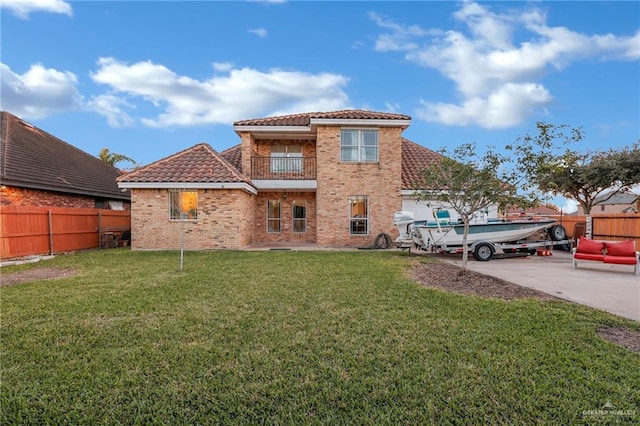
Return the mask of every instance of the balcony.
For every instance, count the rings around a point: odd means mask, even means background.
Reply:
[[[316,180],[316,157],[252,157],[251,162],[251,180]]]

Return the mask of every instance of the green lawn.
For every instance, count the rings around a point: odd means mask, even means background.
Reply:
[[[74,277],[1,287],[1,424],[381,424],[554,424],[640,422],[640,355],[601,340],[595,330],[610,323],[640,329],[640,324],[588,308],[558,301],[519,300],[505,301],[457,295],[421,287],[408,279],[404,273],[415,258],[399,252],[186,252],[184,272],[179,271],[179,252],[132,252],[124,248],[67,255],[31,266],[3,268],[2,274],[31,267],[54,266],[78,271]],[[627,415],[583,413],[589,410],[602,410],[607,401]]]

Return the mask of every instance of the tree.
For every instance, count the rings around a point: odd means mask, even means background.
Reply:
[[[116,153],[112,153],[108,148],[104,147],[101,150],[98,156],[101,160],[115,167],[119,163],[124,161],[129,162],[134,166],[137,165],[135,161],[129,157],[125,155]]]
[[[418,192],[417,197],[423,200],[429,200],[451,208],[458,213],[464,224],[463,245],[463,260],[462,269],[466,270],[468,258],[468,247],[467,240],[470,222],[476,212],[486,210],[489,206],[497,204],[501,207],[508,205],[516,205],[527,206],[538,202],[536,197],[532,197],[528,194],[519,194],[518,187],[523,179],[519,169],[512,167],[508,167],[511,158],[505,154],[501,154],[490,148],[480,157],[476,152],[476,145],[471,143],[458,146],[452,153],[448,153],[446,149],[440,151],[443,155],[439,162],[434,162],[422,172],[426,185],[431,189]]]
[[[560,195],[578,202],[587,216],[587,235],[591,237],[590,220],[590,213],[593,207],[606,201],[618,193],[627,191],[634,185],[640,183],[640,141],[631,146],[616,150],[578,152],[569,148],[570,144],[579,142],[585,137],[581,128],[571,128],[566,125],[556,125],[537,122],[537,135],[532,136],[528,134],[518,139],[515,149],[519,156],[518,160],[531,177],[530,185],[535,185],[541,192]]]

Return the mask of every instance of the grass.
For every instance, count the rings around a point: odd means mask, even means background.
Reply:
[[[61,256],[42,264],[3,269],[2,273],[45,265],[76,270],[76,276],[53,281],[37,281],[0,288],[2,318],[1,339],[1,424],[434,424],[600,423],[610,421],[640,422],[640,356],[598,338],[596,328],[610,323],[638,329],[640,324],[581,306],[558,301],[518,300],[510,302],[451,294],[421,287],[406,278],[405,271],[413,258],[398,252],[186,252],[184,270],[180,273],[178,252],[132,252],[124,248]],[[600,410],[608,402],[625,414],[589,414],[589,410]]]

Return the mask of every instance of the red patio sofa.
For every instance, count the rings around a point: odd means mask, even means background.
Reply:
[[[572,250],[573,266],[575,270],[578,261],[593,261],[602,262],[607,264],[634,265],[633,273],[637,275],[640,270],[640,252],[636,251],[635,241],[631,240],[627,241],[610,241],[592,240],[581,236],[577,242],[577,246]]]

